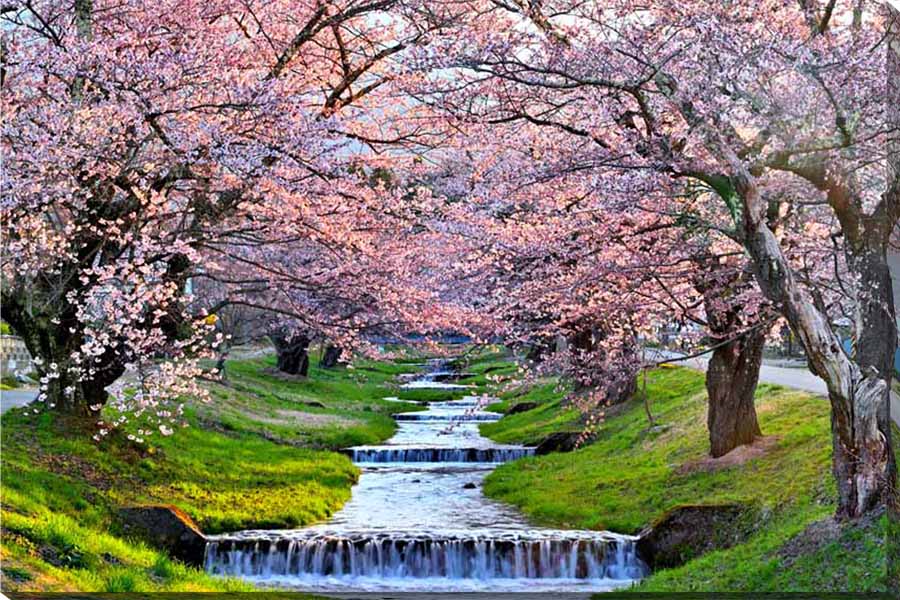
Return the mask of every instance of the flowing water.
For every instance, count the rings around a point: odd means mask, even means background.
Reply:
[[[646,574],[646,567],[635,554],[635,538],[606,532],[557,530],[532,527],[512,508],[485,498],[480,489],[484,477],[500,463],[530,455],[534,449],[494,443],[478,434],[478,423],[498,419],[499,415],[481,410],[478,398],[470,397],[455,401],[431,403],[427,411],[397,415],[399,430],[385,444],[347,448],[346,453],[363,469],[351,499],[328,523],[297,530],[253,530],[211,537],[206,550],[206,568],[210,573],[234,575],[263,584],[310,591],[353,592],[359,591],[474,592],[596,592],[628,585]],[[437,382],[448,374],[437,363],[431,372],[405,384],[409,387],[457,388],[466,386]]]

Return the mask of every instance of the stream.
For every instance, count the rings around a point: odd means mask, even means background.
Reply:
[[[206,550],[206,568],[209,573],[237,576],[262,585],[307,591],[360,592],[597,592],[628,586],[646,574],[646,567],[635,554],[635,537],[601,531],[561,530],[533,527],[514,508],[488,499],[480,493],[483,480],[499,464],[533,454],[533,448],[495,443],[479,434],[478,423],[499,419],[501,415],[483,411],[476,396],[459,400],[430,403],[427,411],[395,415],[399,429],[384,445],[357,446],[345,451],[363,471],[349,501],[326,523],[297,530],[250,530],[210,537]],[[449,375],[440,361],[431,361],[430,371],[403,385],[419,388],[459,388],[465,386],[439,381]]]

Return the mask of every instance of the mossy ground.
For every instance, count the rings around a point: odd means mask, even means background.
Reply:
[[[757,392],[757,408],[763,433],[777,439],[768,452],[748,462],[712,471],[686,468],[707,455],[706,402],[703,374],[682,368],[659,369],[648,375],[647,392],[658,427],[651,429],[640,398],[610,411],[594,443],[574,452],[530,458],[503,465],[486,479],[485,494],[516,506],[538,524],[562,527],[598,529],[635,533],[678,504],[737,502],[747,505],[752,516],[748,541],[730,549],[709,553],[679,568],[653,573],[636,591],[803,591],[882,590],[884,585],[884,520],[845,527],[837,539],[794,555],[781,555],[782,548],[814,522],[829,518],[834,512],[835,493],[830,466],[829,404],[827,400],[805,393],[762,383]],[[553,430],[570,430],[578,417],[560,405],[561,394],[557,386],[546,383],[505,401],[505,405],[523,398],[540,403],[536,409],[481,426],[481,432],[498,441],[530,443]]]
[[[410,365],[357,361],[353,367],[324,370],[314,366],[307,380],[285,379],[269,374],[274,358],[228,362],[226,384],[210,384],[213,400],[208,404],[189,402],[187,415],[190,426],[170,437],[152,436],[147,443],[138,446],[119,433],[99,443],[91,440],[90,432],[51,414],[28,415],[23,409],[9,411],[2,419],[2,586],[4,590],[74,591],[229,591],[253,589],[238,580],[213,578],[181,564],[138,542],[121,537],[115,515],[118,505],[149,502],[172,504],[184,510],[208,533],[255,527],[297,527],[326,519],[346,501],[359,473],[346,456],[332,451],[349,444],[378,442],[392,435],[395,425],[389,414],[418,407],[381,401],[392,392],[386,387],[396,374],[416,370]]]

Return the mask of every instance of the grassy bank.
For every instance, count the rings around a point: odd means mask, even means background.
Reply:
[[[651,428],[639,399],[610,411],[594,443],[575,452],[525,459],[501,466],[486,479],[485,494],[517,506],[537,523],[560,527],[600,529],[635,533],[679,504],[737,502],[748,506],[747,542],[729,549],[710,553],[679,568],[655,573],[639,587],[639,591],[704,591],[877,590],[883,585],[884,557],[882,549],[884,522],[876,521],[812,536],[806,528],[829,517],[834,511],[835,491],[830,469],[829,406],[826,400],[805,393],[764,384],[757,391],[757,408],[763,433],[772,438],[765,452],[738,465],[710,465],[702,462],[707,453],[706,402],[703,374],[688,370],[671,368],[654,371],[648,375],[647,392],[658,427]],[[539,407],[482,427],[483,433],[499,441],[529,443],[552,430],[568,430],[577,418],[560,406],[560,393],[554,388],[542,386],[529,391],[529,401],[539,402]],[[506,398],[506,404],[524,399],[520,391],[516,398]]]
[[[563,406],[563,401],[569,390],[555,378],[549,378],[541,381],[530,387],[499,393],[500,402],[489,405],[488,410],[505,413],[517,405],[527,403],[535,403],[537,407],[529,411],[511,414],[496,422],[485,424],[479,427],[482,434],[498,442],[534,445],[551,433],[563,431],[579,431],[582,427],[580,414],[576,409]]]
[[[121,535],[115,512],[118,506],[139,503],[167,503],[183,509],[208,533],[255,527],[298,527],[326,519],[346,501],[359,472],[345,456],[332,451],[346,445],[376,442],[391,436],[395,427],[389,413],[419,408],[380,400],[391,392],[384,386],[398,373],[416,370],[410,366],[360,361],[354,368],[323,370],[313,367],[307,380],[286,379],[272,374],[273,358],[228,362],[226,383],[209,385],[214,400],[210,404],[190,403],[186,414],[191,426],[170,437],[152,436],[149,442],[139,446],[118,433],[98,444],[90,440],[90,432],[50,414],[30,416],[22,410],[9,411],[2,419],[2,569],[4,590],[85,591],[216,591],[250,589],[236,580],[216,579],[171,560],[162,553]]]

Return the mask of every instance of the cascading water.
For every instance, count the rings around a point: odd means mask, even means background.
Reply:
[[[502,463],[533,455],[535,449],[518,447],[474,448],[443,448],[425,447],[421,448],[409,447],[398,448],[391,446],[362,446],[347,449],[347,453],[355,463],[418,463],[422,462],[459,463]]]
[[[349,502],[328,523],[299,530],[277,531],[247,531],[211,537],[206,551],[206,568],[211,573],[233,575],[264,583],[311,591],[586,591],[606,591],[627,585],[646,574],[646,567],[635,553],[635,538],[606,532],[557,530],[533,528],[513,509],[485,498],[479,489],[484,477],[500,463],[532,455],[533,448],[496,444],[478,434],[478,423],[500,417],[481,410],[482,403],[475,397],[431,404],[428,411],[398,415],[398,432],[383,445],[348,448],[346,452],[364,470]],[[447,374],[438,363],[430,374],[406,385],[443,388],[457,385],[435,381],[434,373]]]
[[[454,411],[442,410],[436,411],[427,411],[420,413],[403,413],[394,415],[395,420],[400,421],[496,421],[500,419],[501,415],[494,413],[482,412],[475,412],[468,414],[459,414]]]
[[[207,568],[214,572],[245,576],[349,577],[475,579],[485,581],[496,579],[556,579],[567,580],[634,579],[642,574],[634,555],[634,543],[630,540],[560,531],[543,531],[535,537],[513,533],[483,536],[450,533],[441,537],[382,533],[363,537],[318,533],[296,537],[254,537],[211,542],[207,552]]]

